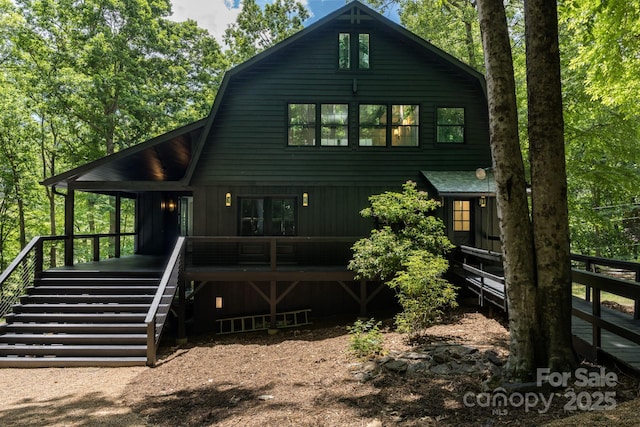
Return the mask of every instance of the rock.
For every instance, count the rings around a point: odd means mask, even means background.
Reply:
[[[439,365],[435,365],[430,368],[430,371],[435,374],[442,375],[450,374],[452,370],[451,369],[448,364],[437,364]]]
[[[453,358],[460,359],[464,358],[464,357],[478,352],[478,349],[472,347],[460,345],[454,345],[456,346],[451,346],[449,349],[449,353]]]
[[[428,362],[418,362],[416,363],[412,363],[408,365],[406,373],[409,376],[423,375],[429,371],[430,365]]]
[[[383,427],[383,423],[380,420],[376,419],[367,424],[366,427]]]
[[[500,358],[496,352],[492,350],[489,350],[485,351],[484,356],[488,361],[497,366],[502,366],[504,365],[504,361]]]
[[[446,349],[439,347],[440,348],[436,348],[432,354],[432,357],[435,362],[439,364],[445,363],[449,361],[450,360],[450,356]]]
[[[412,360],[419,360],[430,359],[431,357],[429,354],[425,353],[412,352],[409,352],[402,354],[401,358]]]
[[[257,397],[259,399],[257,400],[265,401],[273,399],[275,397],[272,395],[261,395]]]
[[[376,373],[374,372],[358,372],[354,374],[355,379],[362,383],[368,382],[369,381],[376,377]]]
[[[392,360],[382,365],[388,370],[400,373],[403,373],[407,371],[408,362],[401,360]]]

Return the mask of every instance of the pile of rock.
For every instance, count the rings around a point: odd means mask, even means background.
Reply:
[[[391,352],[387,355],[373,360],[355,364],[352,371],[356,379],[362,382],[370,381],[384,371],[395,373],[411,377],[435,375],[439,376],[454,375],[465,375],[475,377],[484,382],[501,377],[504,361],[497,352],[491,349],[483,351],[473,347],[456,344],[438,344],[426,346],[419,351],[401,352]]]

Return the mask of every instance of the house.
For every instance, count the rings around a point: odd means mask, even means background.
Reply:
[[[189,284],[178,293],[182,302],[193,300],[194,331],[241,329],[307,321],[308,310],[315,314],[343,312],[365,314],[368,308],[389,303],[380,284],[357,281],[346,267],[354,241],[369,234],[373,224],[358,214],[368,204],[368,196],[388,190],[398,191],[406,180],[413,180],[444,204],[440,211],[453,243],[493,248],[497,228],[492,177],[475,176],[491,166],[486,89],[483,75],[355,0],[227,73],[208,117],[138,145],[47,179],[43,183],[65,193],[65,266],[74,266],[74,193],[91,192],[114,195],[117,207],[123,197],[136,200],[135,254],[176,258],[173,280]]]

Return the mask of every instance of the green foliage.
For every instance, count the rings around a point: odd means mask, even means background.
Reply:
[[[235,23],[230,25],[225,31],[223,41],[227,46],[226,57],[231,67],[251,58],[259,53],[299,31],[303,28],[302,23],[309,17],[309,13],[303,4],[295,0],[275,0],[272,4],[267,3],[262,9],[254,0],[242,0],[242,10],[238,16]]]
[[[471,0],[399,0],[392,2],[385,0],[374,0],[369,2],[383,13],[393,3],[397,4],[401,23],[411,31],[427,40],[434,45],[478,70],[484,70],[481,39],[475,1]]]
[[[383,354],[384,349],[383,344],[384,338],[380,330],[381,322],[377,322],[372,318],[366,321],[357,320],[352,327],[347,327],[349,334],[349,352],[360,359],[364,359],[373,358],[374,356]]]
[[[445,227],[441,220],[432,214],[439,207],[439,203],[429,198],[426,193],[418,190],[414,182],[409,181],[404,184],[402,193],[388,192],[370,197],[370,207],[360,212],[365,218],[373,218],[377,226],[371,233],[370,237],[357,241],[353,247],[353,257],[348,267],[355,272],[358,278],[380,278],[395,290],[403,311],[395,318],[401,330],[412,333],[430,325],[438,319],[444,308],[455,306],[455,288],[441,277],[448,270],[448,263],[444,256],[453,246],[445,235]]]
[[[629,7],[625,2],[599,2],[575,1],[559,3],[560,41],[561,51],[572,53],[563,57],[563,92],[569,211],[572,251],[587,254],[626,259],[637,259],[639,234],[633,224],[638,200],[637,182],[640,178],[640,152],[637,148],[640,131],[633,87],[640,83],[636,72],[640,65],[637,56],[628,50],[637,52],[640,47],[638,37],[629,37],[640,17],[638,6]]]
[[[396,316],[396,322],[400,332],[414,333],[439,321],[446,308],[453,308],[457,307],[456,296],[456,288],[441,276],[448,270],[448,263],[443,257],[435,255],[424,250],[414,251],[403,264],[404,270],[400,271],[388,284],[392,288],[398,291],[397,295],[403,311]]]

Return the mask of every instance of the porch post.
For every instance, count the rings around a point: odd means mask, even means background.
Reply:
[[[277,293],[277,283],[274,279],[270,283],[270,330],[275,332],[277,325],[276,319]]]
[[[74,189],[69,185],[65,199],[65,227],[64,225],[66,240],[65,238],[64,255],[64,266],[73,266],[74,242],[74,218],[75,214],[74,209]]]
[[[121,196],[118,192],[115,197],[115,221],[114,230],[115,234],[114,241],[114,258],[121,258],[121,234],[120,236],[121,230]]]
[[[178,283],[179,288],[178,291],[178,296],[179,300],[178,307],[178,329],[177,344],[182,345],[187,343],[186,326],[185,322],[186,306],[186,282],[181,279]]]
[[[367,312],[366,308],[367,304],[367,290],[366,288],[367,284],[366,280],[362,279],[360,282],[360,317],[364,318],[367,316]]]

